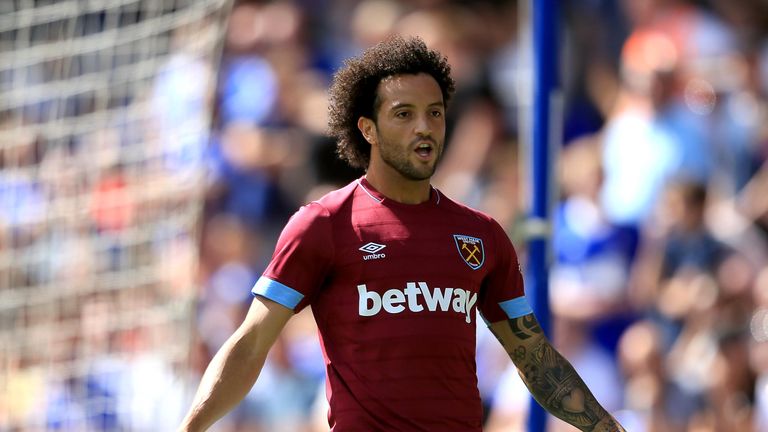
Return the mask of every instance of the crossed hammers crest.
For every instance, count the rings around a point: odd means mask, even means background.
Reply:
[[[474,255],[479,251],[478,245],[474,244],[472,245],[472,249],[470,249],[468,245],[466,243],[462,243],[462,249],[468,251],[469,255],[464,258],[469,262],[470,260],[474,260],[477,266],[478,264],[479,266],[480,262],[479,258]]]

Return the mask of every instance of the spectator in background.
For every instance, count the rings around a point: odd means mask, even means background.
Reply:
[[[600,204],[600,192],[604,179],[599,143],[594,137],[584,137],[566,146],[561,155],[559,168],[562,196],[554,213],[553,247],[556,254],[551,270],[550,288],[553,315],[582,323],[593,336],[593,341],[613,354],[619,337],[625,328],[635,317],[629,305],[629,294],[626,283],[635,259],[638,240],[637,231],[615,224],[609,220]]]
[[[658,113],[654,100],[654,92],[670,91],[668,84],[669,75],[674,71],[677,53],[667,38],[657,33],[638,34],[626,43],[622,56],[623,62],[622,77],[623,89],[619,95],[615,108],[606,121],[603,133],[602,157],[605,175],[601,190],[601,204],[610,222],[633,229],[640,229],[645,223],[666,183],[680,167],[681,151],[677,136],[656,122]]]
[[[639,264],[644,270],[643,277],[648,278],[637,286],[644,291],[634,293],[641,303],[637,306],[647,307],[651,314],[660,320],[657,323],[662,331],[663,346],[667,349],[675,342],[681,330],[680,320],[686,316],[692,303],[701,298],[687,283],[695,279],[696,275],[707,274],[714,278],[716,269],[723,263],[729,251],[726,245],[715,238],[705,225],[706,191],[702,185],[690,182],[679,182],[667,189],[663,203],[659,203],[659,216],[655,220],[653,225],[657,231],[648,233],[656,236],[645,243],[642,260]]]
[[[664,410],[664,389],[666,377],[664,353],[658,329],[653,323],[647,320],[640,320],[635,322],[622,334],[618,344],[616,360],[623,376],[624,386],[623,410],[620,415],[621,420],[626,421],[630,430],[646,431],[667,430],[669,426]]]
[[[159,141],[160,154],[147,156],[160,156],[162,169],[179,181],[196,181],[197,171],[202,163],[205,149],[209,139],[208,132],[209,119],[207,117],[211,105],[214,71],[201,57],[199,51],[199,44],[195,44],[194,32],[202,30],[183,25],[175,30],[172,36],[173,51],[166,63],[162,65],[155,79],[152,93],[149,98],[149,104],[152,110],[152,127],[146,129],[150,139],[155,139]],[[124,135],[130,137],[130,131],[125,131]],[[198,85],[189,85],[193,81]]]
[[[754,271],[739,253],[715,238],[705,224],[707,197],[704,187],[697,183],[682,181],[670,185],[660,206],[661,216],[654,219],[654,226],[663,234],[647,243],[640,265],[648,275],[656,274],[657,281],[648,280],[639,286],[655,290],[644,294],[649,319],[658,332],[661,349],[669,352],[660,384],[662,389],[661,410],[666,422],[677,427],[692,427],[696,424],[721,424],[729,424],[728,431],[744,420],[716,410],[724,403],[737,403],[734,398],[739,394],[746,395],[752,393],[746,354],[746,335],[750,282]]]
[[[756,375],[754,395],[754,401],[753,424],[756,431],[768,429],[768,269],[763,268],[755,280],[752,292],[755,308],[751,317],[750,328],[752,336],[748,343],[749,351],[750,369],[754,371]]]

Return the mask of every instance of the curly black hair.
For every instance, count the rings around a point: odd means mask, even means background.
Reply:
[[[451,70],[446,58],[436,51],[429,49],[419,37],[405,39],[400,36],[393,36],[364,51],[360,56],[347,60],[342,68],[335,73],[329,92],[329,135],[337,140],[337,154],[353,168],[366,169],[370,159],[370,145],[356,126],[360,116],[374,119],[380,103],[377,97],[377,90],[380,83],[385,78],[396,75],[426,73],[432,76],[440,86],[445,105],[456,87],[450,74]]]

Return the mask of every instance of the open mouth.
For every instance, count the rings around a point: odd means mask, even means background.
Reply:
[[[415,152],[420,156],[424,158],[427,158],[432,154],[433,150],[432,145],[428,143],[421,143],[416,147]]]

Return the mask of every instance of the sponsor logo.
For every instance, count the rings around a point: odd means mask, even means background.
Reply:
[[[383,311],[392,314],[399,314],[407,309],[415,313],[426,311],[434,312],[439,311],[446,312],[451,310],[458,313],[464,314],[466,323],[472,323],[472,311],[477,301],[477,293],[459,288],[430,288],[426,282],[407,282],[405,289],[390,289],[381,294],[374,291],[368,291],[367,286],[363,284],[357,286],[359,294],[359,315],[366,317],[375,316]]]
[[[478,238],[469,236],[454,234],[453,237],[458,250],[459,254],[463,260],[471,269],[476,270],[482,266],[485,258],[484,253],[484,249],[482,240]]]
[[[379,244],[374,242],[370,242],[359,248],[360,251],[367,253],[367,255],[364,255],[363,258],[364,260],[368,260],[385,258],[387,256],[383,253],[377,253],[386,247],[386,245]]]

